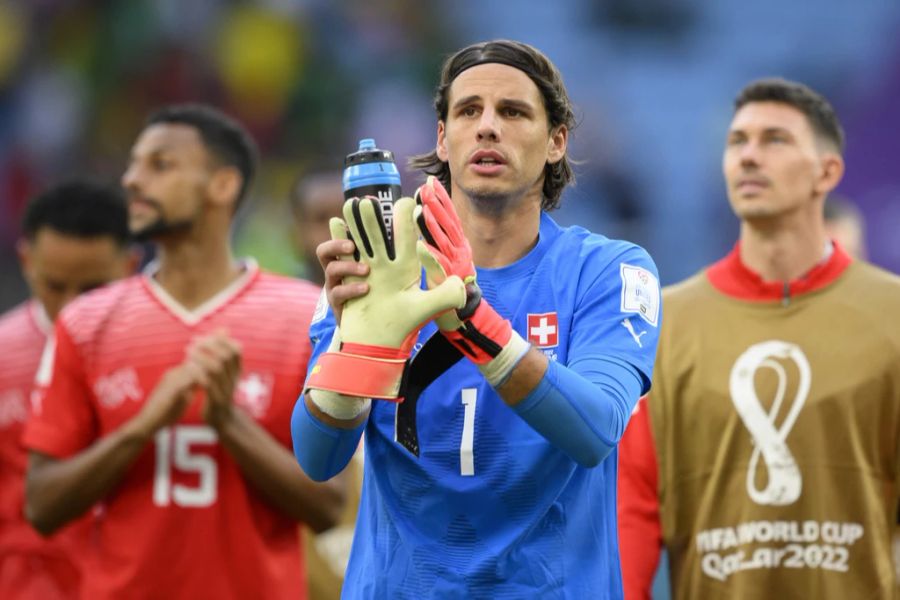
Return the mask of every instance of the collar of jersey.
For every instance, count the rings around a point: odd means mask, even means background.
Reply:
[[[195,325],[211,314],[217,311],[228,303],[250,285],[260,271],[257,262],[252,258],[245,258],[240,261],[245,270],[237,279],[201,305],[192,310],[188,310],[178,302],[160,285],[156,281],[154,277],[159,268],[158,260],[151,262],[144,268],[141,279],[152,296],[169,311],[185,324],[191,326]]]
[[[740,259],[740,242],[738,242],[729,254],[709,267],[706,272],[709,281],[721,293],[743,300],[756,301],[777,301],[815,291],[827,286],[837,279],[852,261],[849,255],[834,241],[834,250],[829,257],[815,266],[803,276],[789,282],[773,282],[765,281],[755,272],[749,269]]]
[[[559,234],[561,229],[546,212],[542,211],[540,223],[538,240],[534,247],[524,256],[511,264],[495,268],[477,267],[478,282],[493,281],[509,281],[524,275],[531,275],[552,242]]]
[[[36,328],[43,334],[48,335],[53,332],[54,325],[46,311],[46,310],[42,303],[35,299],[30,302],[29,310],[32,321]]]

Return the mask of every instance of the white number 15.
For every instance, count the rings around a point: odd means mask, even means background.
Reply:
[[[182,507],[206,507],[213,504],[217,497],[217,464],[214,458],[206,454],[191,452],[193,445],[214,445],[217,441],[217,433],[209,426],[183,426],[164,427],[158,431],[155,437],[155,450],[156,460],[153,493],[153,502],[158,506],[168,506],[173,503]],[[198,479],[195,487],[172,482],[173,469],[183,473],[196,474]]]

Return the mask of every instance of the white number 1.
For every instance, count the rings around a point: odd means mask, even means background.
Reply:
[[[461,396],[461,401],[464,406],[464,420],[462,436],[460,447],[460,468],[462,476],[474,476],[474,455],[473,451],[474,439],[475,414],[477,402],[477,388],[463,388]]]
[[[185,426],[164,427],[158,431],[155,437],[156,460],[153,493],[153,502],[158,506],[168,506],[173,503],[182,507],[204,507],[212,505],[216,501],[217,491],[217,465],[213,457],[200,453],[191,454],[191,445],[196,444],[211,445],[217,443],[217,434],[210,426]],[[189,486],[178,483],[172,484],[172,473],[173,467],[184,473],[196,474],[198,478],[196,486]]]

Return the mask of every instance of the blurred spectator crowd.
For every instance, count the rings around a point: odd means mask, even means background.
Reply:
[[[544,49],[562,70],[582,120],[573,140],[572,156],[580,161],[578,185],[567,193],[558,219],[643,244],[657,260],[664,284],[680,279],[721,254],[736,230],[721,188],[718,158],[729,116],[728,99],[752,76],[781,75],[809,83],[830,97],[848,128],[848,175],[841,191],[858,203],[869,226],[870,258],[888,268],[900,270],[900,237],[892,234],[900,220],[900,184],[890,163],[899,155],[900,112],[893,108],[900,91],[900,50],[894,34],[900,24],[900,3],[889,0],[779,2],[770,0],[747,3],[677,0],[541,1],[463,0],[343,0],[189,0],[84,0],[0,0],[0,309],[10,306],[26,294],[13,258],[20,214],[26,200],[43,186],[77,172],[115,181],[123,170],[129,145],[149,111],[164,103],[193,100],[210,102],[243,121],[255,136],[264,157],[252,201],[238,227],[238,247],[272,270],[303,275],[290,243],[288,195],[292,185],[302,173],[337,167],[361,137],[371,137],[397,156],[407,193],[419,183],[419,175],[403,171],[405,158],[434,146],[435,133],[430,98],[443,55],[470,41],[500,37],[520,39]]]

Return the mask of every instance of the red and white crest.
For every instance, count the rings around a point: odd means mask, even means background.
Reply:
[[[558,346],[558,319],[556,311],[547,313],[533,314],[529,313],[527,316],[527,333],[528,341],[536,347],[543,348],[550,348]]]
[[[272,399],[273,376],[266,374],[254,373],[245,374],[240,380],[235,391],[234,403],[245,408],[250,415],[257,419],[262,418],[268,410]]]
[[[97,379],[93,386],[94,393],[102,406],[109,409],[114,409],[120,406],[127,400],[141,402],[145,395],[141,387],[138,375],[135,369],[131,367],[124,367]],[[33,402],[39,398],[35,395]]]

